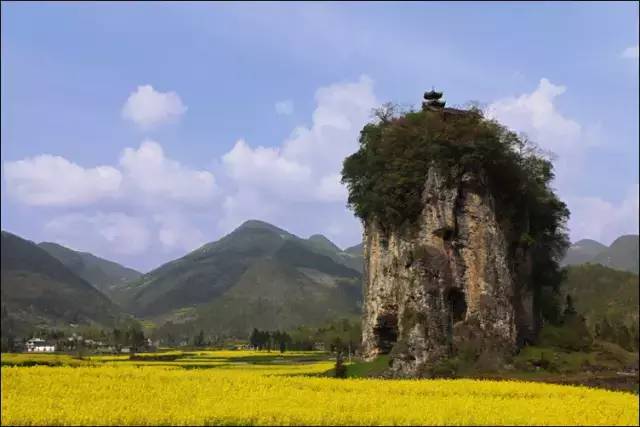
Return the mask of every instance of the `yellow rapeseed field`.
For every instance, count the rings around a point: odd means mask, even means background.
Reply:
[[[102,364],[78,367],[2,367],[2,425],[237,425],[380,425],[512,424],[559,425],[638,425],[638,396],[628,393],[536,383],[465,380],[411,380],[339,379],[308,376],[331,369],[331,362],[254,364],[239,363],[215,364],[206,369],[184,369],[178,365],[159,364],[153,365],[106,361]],[[242,352],[234,352],[227,360],[242,360]]]

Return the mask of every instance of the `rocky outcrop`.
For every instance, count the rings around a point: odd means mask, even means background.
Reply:
[[[363,328],[363,353],[369,359],[384,353],[392,353],[392,373],[397,376],[430,376],[441,361],[455,355],[474,353],[473,357],[485,355],[491,360],[499,361],[501,357],[513,353],[519,345],[535,335],[536,324],[533,313],[533,299],[526,283],[530,266],[526,250],[518,243],[526,225],[526,217],[516,225],[500,217],[499,209],[482,172],[459,173],[452,171],[443,174],[433,166],[428,172],[422,196],[423,209],[416,223],[410,227],[391,229],[375,220],[366,221],[364,233],[365,273]]]

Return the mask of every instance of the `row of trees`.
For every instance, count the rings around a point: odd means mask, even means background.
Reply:
[[[223,347],[227,339],[225,336],[217,334],[211,334],[205,335],[205,331],[201,329],[194,337],[190,339],[186,338],[182,340],[180,344],[188,343],[192,343],[194,347],[200,347],[198,348],[209,347]],[[177,341],[173,337],[169,335],[167,341],[170,343]]]
[[[274,331],[262,331],[254,328],[249,338],[249,342],[250,346],[256,349],[269,351],[277,349],[281,352],[285,352],[288,346],[290,346],[292,341],[290,335],[285,332],[282,332],[278,330]]]
[[[139,327],[132,326],[124,330],[118,329],[113,329],[111,336],[113,344],[119,349],[124,346],[129,346],[133,352],[142,350],[147,345],[147,341],[143,332]]]
[[[316,328],[306,327],[299,327],[290,332],[292,339],[292,348],[298,350],[311,350],[315,348],[319,345],[328,351],[337,353],[341,351],[353,354],[359,350],[361,339],[361,323],[357,320],[341,319],[339,320],[330,322],[322,326]]]
[[[352,354],[356,353],[359,349],[361,338],[361,329],[360,322],[356,320],[342,319],[330,322],[320,327],[312,327],[302,326],[287,332],[261,330],[254,328],[249,338],[249,346],[259,350],[274,350],[278,349],[282,352],[289,350],[295,350],[308,351],[321,348],[334,353],[342,352]]]

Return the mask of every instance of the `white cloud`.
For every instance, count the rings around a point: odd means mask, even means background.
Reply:
[[[151,234],[146,223],[143,219],[134,217],[121,213],[102,213],[92,214],[74,213],[57,217],[45,224],[45,231],[59,242],[98,254],[107,254],[112,253],[128,255],[140,254],[147,250],[151,241]]]
[[[640,55],[640,52],[639,45],[634,45],[636,46],[631,46],[626,48],[621,54],[622,59],[623,58],[632,59],[638,59]]]
[[[177,249],[185,251],[191,251],[206,243],[205,237],[201,231],[190,224],[188,220],[182,215],[175,213],[162,213],[154,215],[154,219],[158,226],[158,238],[163,247],[167,251],[171,251]]]
[[[361,76],[357,82],[351,83],[340,83],[321,88],[316,93],[315,98],[317,106],[312,116],[312,127],[308,128],[301,126],[295,129],[291,136],[283,145],[283,156],[301,162],[314,165],[315,169],[328,173],[335,173],[340,171],[344,157],[357,150],[359,133],[363,126],[370,118],[372,109],[379,104],[373,92],[373,82],[368,76]]]
[[[300,185],[306,185],[311,178],[312,170],[307,166],[288,159],[282,156],[279,148],[275,148],[258,146],[254,149],[248,146],[244,140],[238,140],[231,151],[223,156],[222,161],[227,173],[233,180],[236,185],[243,186],[248,186],[274,194],[279,194],[284,197],[295,196]]]
[[[83,250],[105,255],[138,255],[149,249],[150,242],[156,239],[165,251],[180,251],[193,249],[204,242],[204,235],[189,221],[199,208],[213,211],[212,203],[216,196],[216,183],[212,173],[205,170],[191,169],[166,156],[161,146],[157,142],[146,140],[137,148],[127,148],[122,152],[118,166],[102,166],[94,168],[84,168],[62,157],[45,155],[4,164],[4,176],[9,194],[22,203],[27,205],[56,207],[72,212],[57,217],[45,224],[45,231],[55,240]],[[90,206],[100,209],[100,213],[89,213],[85,210]],[[133,212],[135,216],[124,213]]]
[[[230,232],[237,227],[243,222],[250,219],[259,219],[268,222],[274,223],[278,221],[278,214],[291,207],[288,205],[284,206],[262,191],[249,186],[245,186],[230,194],[225,197],[222,204],[222,212],[217,225],[220,231],[224,233]]]
[[[345,186],[341,182],[341,173],[336,173],[334,174],[330,174],[325,176],[320,180],[318,188],[318,197],[320,200],[333,202],[338,201],[346,201],[348,196],[348,192]]]
[[[214,197],[215,189],[215,180],[213,174],[207,171],[187,169],[176,161],[166,157],[162,148],[156,141],[144,140],[138,149],[126,148],[120,158],[120,164],[125,180],[125,185],[132,197],[144,197],[147,201],[151,200],[157,203],[166,200],[197,204],[206,203]]]
[[[487,117],[496,119],[508,127],[518,131],[524,132],[544,149],[555,151],[564,151],[579,144],[582,128],[579,123],[562,115],[556,108],[553,100],[567,91],[565,86],[555,85],[543,78],[533,93],[498,100],[489,105],[486,111]]]
[[[143,129],[149,129],[170,121],[176,120],[186,112],[187,108],[182,102],[179,96],[174,92],[158,92],[150,85],[137,86],[139,88],[129,96],[122,110],[122,116],[126,119],[131,121]]]
[[[598,197],[570,197],[566,199],[571,212],[571,218],[569,222],[571,233],[572,241],[584,238],[591,238],[609,244],[617,237],[623,234],[638,234],[639,226],[639,187],[637,183],[628,192],[625,198],[617,204]]]
[[[565,86],[552,84],[549,80],[542,78],[538,86],[533,92],[497,100],[489,105],[485,111],[487,117],[495,119],[515,131],[525,134],[542,149],[548,153],[552,153],[556,175],[555,185],[562,190],[570,187],[577,183],[583,170],[588,148],[601,144],[602,131],[600,123],[594,123],[586,127],[559,111],[556,105],[556,98],[568,91]]]
[[[289,99],[287,100],[280,101],[275,103],[275,109],[277,114],[282,115],[292,115],[294,111],[294,108],[293,101]]]
[[[294,129],[290,137],[279,146],[251,148],[244,140],[238,140],[232,150],[223,156],[223,162],[229,175],[239,184],[259,187],[274,193],[281,193],[284,186],[288,196],[297,195],[307,199],[319,198],[321,188],[325,195],[341,170],[343,158],[358,149],[357,141],[360,130],[369,118],[373,107],[378,105],[372,90],[372,80],[363,75],[356,83],[338,84],[319,89],[316,94],[317,107],[313,114],[311,127],[299,126]]]
[[[93,168],[85,168],[69,161],[63,157],[44,154],[18,161],[4,162],[4,174],[9,194],[13,196],[24,204],[36,206],[76,206],[89,204],[106,197],[115,197],[121,188],[122,176],[118,170],[110,166],[100,166]]]
[[[136,256],[158,249],[166,253],[184,253],[195,249],[207,241],[203,233],[191,223],[187,213],[169,209],[157,213],[142,211],[135,215],[131,215],[120,212],[76,212],[55,217],[44,225],[44,232],[50,238],[77,250],[88,251],[108,258],[120,255]]]
[[[340,182],[340,174],[343,159],[358,149],[358,139],[361,128],[371,117],[371,110],[379,104],[373,92],[373,81],[364,75],[357,82],[335,84],[319,89],[315,96],[317,106],[313,113],[311,127],[297,126],[281,145],[272,147],[259,146],[253,148],[243,140],[237,141],[233,148],[223,156],[222,162],[235,190],[228,194],[224,206],[224,216],[219,222],[225,230],[231,224],[237,224],[243,220],[256,217],[255,213],[264,211],[265,199],[274,205],[267,212],[273,218],[280,218],[293,213],[292,203],[302,203],[307,205],[295,205],[296,214],[309,218],[300,210],[317,208],[318,203],[332,203],[340,208],[340,216],[344,215],[343,209],[348,192]],[[352,215],[348,212],[343,220],[348,221]]]
[[[190,169],[171,159],[166,157],[162,148],[157,142],[145,139],[137,149],[127,147],[122,153],[118,168],[111,166],[101,166],[93,168],[85,168],[59,156],[43,155],[18,161],[4,162],[4,174],[9,194],[24,204],[38,206],[55,206],[68,207],[94,204],[109,199],[117,198],[121,202],[136,205],[144,203],[160,204],[168,202],[178,202],[188,204],[204,204],[210,202],[215,195],[216,186],[213,174],[208,171]]]

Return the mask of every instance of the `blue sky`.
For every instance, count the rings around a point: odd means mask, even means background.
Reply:
[[[450,106],[479,100],[491,115],[556,154],[558,174],[555,186],[572,211],[571,238],[593,238],[608,244],[621,233],[638,233],[638,2],[577,3],[499,2],[485,3],[319,3],[22,3],[2,2],[1,157],[2,162],[2,228],[36,241],[52,240],[146,270],[220,237],[248,218],[264,219],[303,237],[322,232],[342,247],[358,243],[362,228],[345,206],[345,191],[336,180],[342,158],[357,148],[357,132],[370,117],[370,109],[387,101],[418,106],[423,91],[433,85],[443,90]]]

